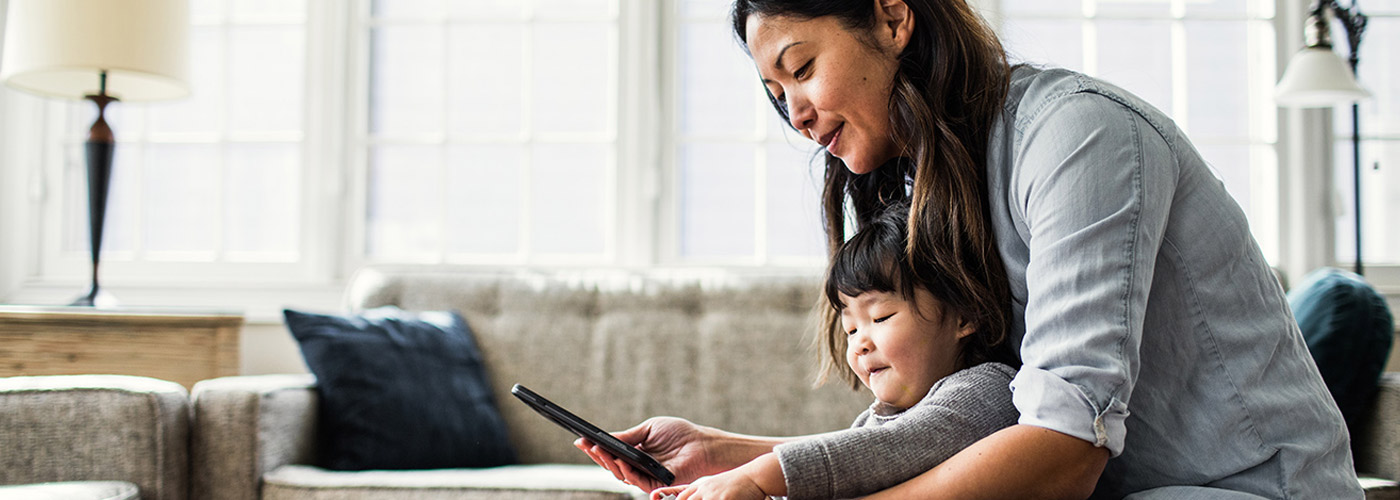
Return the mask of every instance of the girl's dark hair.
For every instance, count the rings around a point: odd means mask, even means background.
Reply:
[[[859,231],[869,224],[886,204],[907,198],[911,204],[905,252],[916,273],[944,278],[967,295],[962,303],[950,304],[960,316],[985,327],[998,343],[1008,335],[1011,297],[1007,277],[996,246],[988,213],[985,169],[988,134],[1004,103],[1010,72],[1004,51],[994,33],[964,0],[905,0],[914,21],[911,39],[900,55],[889,101],[889,113],[900,157],[864,175],[851,174],[840,159],[826,153],[822,201],[828,249],[833,256],[843,243],[848,208]],[[734,32],[745,47],[749,16],[809,19],[833,15],[844,27],[857,33],[871,33],[876,23],[875,2],[868,0],[736,0],[731,16]],[[845,335],[825,335],[823,370],[818,383],[839,372],[854,388],[859,383],[844,367]],[[839,317],[828,307],[823,327],[840,331]],[[779,114],[788,119],[787,111],[768,94]]]
[[[943,315],[967,309],[969,291],[959,287],[957,282],[931,273],[917,273],[906,255],[908,204],[901,201],[893,204],[869,222],[849,240],[842,245],[831,259],[825,283],[825,298],[837,315],[846,307],[840,296],[855,297],[868,292],[896,293],[909,303],[915,314],[928,315],[934,312],[919,310],[916,299],[916,289],[928,291],[940,303]],[[1003,336],[981,323],[974,323],[975,331],[962,340],[958,359],[960,369],[991,361],[1017,366],[1016,356]],[[839,343],[845,344],[847,335],[842,327],[826,333],[830,336],[840,336]],[[829,339],[829,343],[836,343],[838,339]]]

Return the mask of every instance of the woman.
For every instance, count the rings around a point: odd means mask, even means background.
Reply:
[[[964,0],[737,0],[732,20],[779,112],[801,133],[826,148],[825,216],[831,248],[841,243],[847,202],[859,226],[882,206],[907,196],[912,204],[908,252],[913,262],[946,263],[1002,301],[976,305],[980,319],[1009,318],[1008,332],[1024,363],[1011,383],[1020,422],[974,444],[933,469],[871,498],[1360,498],[1343,422],[1309,356],[1279,287],[1248,231],[1245,217],[1186,138],[1165,115],[1124,91],[1074,72],[1009,66],[996,38]],[[740,436],[674,419],[652,419],[618,436],[656,455],[686,482],[736,466],[771,450],[782,438]],[[621,478],[650,490],[656,486],[583,441],[589,456]],[[845,346],[826,346],[829,354],[842,353]]]

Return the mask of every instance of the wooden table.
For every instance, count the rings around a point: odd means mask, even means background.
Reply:
[[[200,380],[237,374],[239,367],[239,339],[243,318],[242,313],[201,310],[137,308],[98,309],[87,307],[0,306],[0,376],[75,374],[115,374],[147,376],[180,383],[188,389]]]

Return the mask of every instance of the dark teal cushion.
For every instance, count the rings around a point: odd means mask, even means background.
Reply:
[[[1289,302],[1308,347],[1328,388],[1339,407],[1350,429],[1356,429],[1367,409],[1376,389],[1379,378],[1385,368],[1394,336],[1393,318],[1384,298],[1359,275],[1332,268],[1323,268],[1308,274],[1300,285],[1288,294]]]
[[[332,470],[417,469],[488,467],[517,463],[516,454],[507,438],[505,425],[495,404],[479,350],[465,321],[455,312],[409,313],[390,306],[348,316],[317,314],[285,310],[286,323],[299,344],[307,365],[316,377],[319,399],[319,466]]]

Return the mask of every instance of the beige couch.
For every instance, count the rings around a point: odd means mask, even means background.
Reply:
[[[370,270],[359,273],[348,289],[348,306],[355,311],[388,304],[411,310],[459,310],[476,333],[502,414],[524,465],[482,470],[335,472],[314,468],[315,404],[314,379],[306,375],[232,377],[201,382],[193,390],[194,424],[192,455],[193,498],[210,500],[544,498],[614,499],[643,498],[640,491],[618,482],[571,445],[572,435],[547,421],[509,395],[510,385],[520,382],[607,429],[622,429],[653,415],[674,415],[740,432],[774,435],[796,435],[843,428],[870,402],[868,394],[832,385],[812,390],[815,361],[808,335],[820,277],[739,277],[697,274],[478,275]]]
[[[483,275],[381,270],[360,272],[348,289],[348,307],[357,310],[389,304],[412,310],[459,310],[477,334],[503,415],[524,465],[482,470],[335,472],[314,468],[316,398],[313,379],[306,375],[232,377],[201,382],[193,390],[192,498],[214,500],[497,499],[611,499],[644,498],[639,491],[619,483],[570,445],[572,436],[532,412],[507,393],[512,384],[521,382],[608,429],[622,429],[653,415],[675,415],[734,431],[771,435],[795,435],[843,428],[869,401],[869,395],[830,385],[816,391],[810,387],[815,361],[808,334],[819,287],[819,277],[730,276],[690,274]],[[1358,465],[1383,477],[1400,478],[1400,376],[1387,377],[1376,421],[1358,447]],[[1370,484],[1369,499],[1400,498],[1392,482]]]

